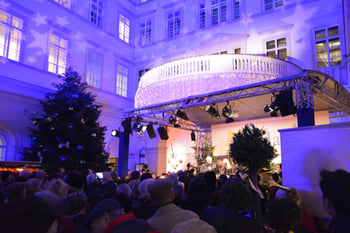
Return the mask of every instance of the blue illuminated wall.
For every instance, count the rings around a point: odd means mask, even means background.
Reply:
[[[315,31],[338,27],[338,34],[325,40],[337,38],[340,44],[338,50],[333,50],[333,56],[341,58],[341,64],[320,69],[347,86],[349,78],[347,71],[348,39],[348,1],[344,1],[344,12],[341,0],[335,0],[330,3],[328,0],[284,0],[282,6],[276,6],[274,0],[272,6],[265,6],[263,0],[226,0],[225,18],[213,15],[211,1],[159,0],[142,1],[138,0],[102,0],[101,22],[91,22],[91,2],[87,0],[72,0],[69,7],[61,5],[53,0],[0,0],[0,10],[3,13],[23,20],[18,61],[8,59],[8,56],[0,55],[0,96],[1,110],[0,119],[0,133],[6,140],[6,150],[0,158],[4,160],[18,160],[23,147],[29,145],[27,126],[31,124],[30,117],[40,115],[41,109],[37,101],[43,98],[44,94],[52,89],[51,83],[57,81],[56,74],[49,72],[50,44],[50,35],[54,34],[68,41],[67,54],[67,63],[80,73],[83,77],[87,77],[89,72],[89,50],[98,55],[101,63],[101,77],[97,87],[91,87],[90,91],[97,95],[97,101],[103,105],[101,120],[108,128],[106,136],[106,146],[113,157],[118,156],[118,139],[110,136],[110,130],[119,128],[122,118],[121,111],[132,108],[139,79],[144,71],[176,59],[207,54],[227,53],[266,54],[274,49],[267,48],[268,42],[274,41],[275,51],[289,61],[305,69],[317,70],[317,60],[324,59],[322,53],[317,57]],[[127,68],[127,96],[121,96],[116,93],[118,67]],[[134,135],[130,140],[131,157],[138,153],[145,142],[144,137]],[[120,23],[121,18],[129,20],[129,30]],[[129,31],[127,43],[124,36],[119,34]],[[326,55],[330,56],[331,51],[326,49]],[[205,3],[200,12],[201,1]]]

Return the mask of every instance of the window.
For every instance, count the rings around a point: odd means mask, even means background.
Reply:
[[[278,7],[283,6],[283,0],[264,0],[265,11],[266,10],[268,10],[273,9]]]
[[[9,14],[7,14],[2,11],[0,11],[0,56],[5,57],[12,60],[19,61],[22,33],[23,25],[23,21],[20,19],[16,17]]]
[[[266,42],[266,46],[267,56],[271,57],[276,58],[276,57],[282,59],[287,60],[287,51],[286,42],[286,38],[279,38],[281,39],[271,40]]]
[[[102,74],[102,55],[96,52],[89,50],[87,54],[88,58],[87,59],[87,67],[86,80],[88,85],[95,87],[100,87],[101,78]]]
[[[103,0],[91,0],[90,5],[90,21],[95,24],[99,26],[100,27],[102,27],[102,20],[103,4]]]
[[[67,8],[70,8],[71,4],[71,0],[54,0],[54,1],[63,6]]]
[[[235,19],[240,18],[240,0],[233,0],[233,4],[232,2],[233,8],[233,18]]]
[[[138,71],[138,81],[139,83],[142,77],[146,72],[150,70],[151,69],[142,69]]]
[[[124,97],[127,97],[127,87],[128,73],[128,69],[120,65],[117,65],[116,83],[116,94],[120,95]]]
[[[234,54],[241,54],[241,48],[235,48],[234,50]]]
[[[176,10],[176,11],[168,13],[167,15],[168,29],[167,27],[168,33],[168,38],[172,38],[180,35],[181,21],[181,12],[180,10]]]
[[[337,66],[342,64],[340,42],[339,34],[339,30],[338,26],[334,26],[336,27],[330,27],[328,28],[315,31],[316,51],[317,64],[317,68],[322,68],[332,66]]]
[[[152,35],[152,21],[149,19],[145,20],[142,20],[140,23],[140,42],[142,46],[147,45],[151,43]]]
[[[227,18],[226,13],[227,15],[227,9],[226,0],[211,0],[211,13],[212,25],[214,25],[222,22],[226,22]]]
[[[119,21],[119,38],[127,43],[129,43],[130,25],[130,20],[126,17],[124,15],[120,14]]]
[[[7,143],[5,138],[1,133],[0,135],[0,161],[4,161],[6,157],[6,156]]]
[[[205,0],[203,0],[200,2],[199,9],[199,26],[200,28],[204,28],[206,25],[206,13],[205,4]]]
[[[62,74],[64,73],[66,69],[67,57],[68,41],[54,34],[50,34],[49,48],[49,52],[48,71],[54,73],[58,74]]]

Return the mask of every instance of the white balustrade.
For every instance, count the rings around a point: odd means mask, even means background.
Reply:
[[[145,73],[141,79],[138,91],[136,92],[135,103],[136,107],[140,107],[172,100],[179,98],[184,98],[190,95],[197,95],[241,85],[249,84],[281,77],[294,74],[301,72],[299,67],[283,60],[271,58],[266,56],[233,54],[225,54],[223,55],[210,55],[194,57],[173,61],[154,68]],[[193,89],[192,85],[196,85],[196,90]],[[198,90],[204,93],[198,93]],[[163,90],[165,88],[168,90]]]

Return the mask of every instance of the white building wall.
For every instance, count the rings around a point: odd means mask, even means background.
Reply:
[[[29,117],[18,114],[26,109],[40,110],[37,100],[42,99],[45,93],[51,89],[51,83],[57,80],[54,74],[47,72],[48,62],[48,41],[50,32],[57,32],[69,41],[69,64],[84,77],[86,76],[87,50],[94,49],[103,55],[103,62],[101,87],[89,89],[97,96],[97,102],[103,105],[101,120],[103,125],[107,125],[106,145],[116,144],[109,135],[112,129],[118,128],[122,119],[121,111],[133,107],[133,99],[137,89],[139,70],[152,68],[170,61],[177,59],[226,51],[231,54],[237,48],[241,48],[241,53],[258,54],[266,54],[266,41],[283,37],[287,38],[287,59],[304,69],[316,69],[316,59],[314,33],[317,29],[339,25],[342,55],[349,55],[349,45],[348,13],[349,0],[335,0],[331,3],[327,0],[285,0],[283,7],[265,11],[262,0],[240,0],[240,18],[233,20],[232,1],[228,0],[228,18],[226,22],[210,26],[210,9],[209,4],[207,9],[206,28],[199,29],[199,1],[171,0],[149,0],[144,3],[138,0],[127,0],[119,1],[105,0],[103,11],[103,28],[99,27],[89,21],[89,0],[74,0],[70,9],[65,8],[52,0],[3,0],[0,5],[1,10],[20,17],[24,22],[23,37],[19,63],[0,57],[0,91],[11,96],[16,96],[20,93],[22,99],[31,99],[31,104],[23,103],[17,105],[18,110],[1,115],[2,127],[9,125],[17,132],[19,148],[29,145],[27,133],[23,129],[25,122],[30,125]],[[181,31],[178,37],[171,39],[166,38],[167,20],[166,13],[176,8],[181,8]],[[128,93],[127,98],[116,95],[115,90],[116,69],[117,63],[129,68]],[[152,42],[148,45],[141,47],[139,37],[139,21],[146,18],[152,18]],[[341,66],[323,70],[345,85],[349,84],[348,63],[344,56]],[[118,22],[120,13],[130,18],[130,44],[118,39]],[[20,155],[12,150],[5,159],[18,160]],[[22,124],[15,119],[20,115]],[[0,103],[5,104],[5,100],[0,98]],[[14,83],[21,88],[13,88]],[[112,156],[117,156],[117,151]]]

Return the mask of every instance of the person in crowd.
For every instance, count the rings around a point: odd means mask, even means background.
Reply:
[[[153,178],[151,173],[147,172],[146,172],[142,174],[140,178],[140,182],[142,182],[144,180],[151,178]]]
[[[46,233],[57,233],[57,223],[56,218],[62,213],[57,213],[49,204],[39,197],[35,196],[31,196],[29,197],[22,198],[10,201],[0,207],[0,231],[3,233],[21,233],[25,232]]]
[[[8,201],[13,200],[19,199],[23,198],[27,196],[27,192],[28,186],[26,182],[16,182],[10,184],[5,188],[4,193],[6,193],[7,199]]]
[[[86,181],[85,192],[88,193],[90,193],[94,191],[98,188],[99,188],[99,185],[97,181],[96,176],[95,174],[89,174],[88,176],[87,174]]]
[[[37,192],[41,191],[42,184],[43,180],[38,178],[31,178],[26,181],[27,185],[27,194],[28,196],[33,195]]]
[[[66,213],[69,207],[67,202],[65,202],[61,199],[59,197],[57,194],[50,191],[46,191],[44,190],[39,192],[35,193],[35,196],[40,197],[54,209],[60,213],[60,215],[57,215],[56,221],[57,221],[58,228],[60,229],[59,233],[76,233],[76,230],[74,224],[71,219],[65,216]]]
[[[204,178],[207,184],[207,189],[206,196],[207,202],[208,202],[211,196],[216,190],[216,174],[212,171],[208,171],[204,174]]]
[[[155,209],[151,204],[151,197],[147,189],[148,185],[153,182],[154,182],[154,179],[150,178],[144,180],[140,183],[139,188],[140,195],[138,199],[133,201],[132,208],[132,213],[133,213],[139,218],[147,220],[148,219],[154,214],[155,210]]]
[[[182,203],[182,199],[184,191],[184,187],[183,183],[179,181],[179,177],[175,174],[172,173],[167,176],[166,179],[170,179],[173,183],[174,184],[173,187],[175,193],[175,197],[174,202],[176,205],[180,205]]]
[[[171,233],[172,229],[179,223],[181,222],[200,217],[195,213],[188,210],[184,210],[173,203],[175,196],[173,188],[173,183],[168,179],[158,179],[148,185],[147,189],[151,196],[151,200],[153,205],[156,209],[156,211],[152,217],[147,220],[151,227],[159,230],[163,233]]]
[[[342,169],[338,169],[334,171],[322,170],[320,172],[321,181],[320,179],[319,185],[323,195],[323,203],[324,207],[327,212],[332,218],[328,228],[328,233],[342,233],[349,232],[350,226],[350,173]]]
[[[95,207],[89,214],[86,219],[84,225],[93,233],[147,233],[154,233],[159,232],[152,229],[145,220],[138,219],[132,214],[126,214],[120,204],[116,201],[112,199],[105,199],[98,203]]]
[[[207,199],[208,186],[206,182],[202,176],[198,176],[194,178],[193,178],[190,183],[187,191],[185,195],[184,196],[181,206],[183,209],[190,210],[196,213],[197,213],[200,217],[202,213],[207,207],[208,200]]]
[[[82,192],[84,191],[85,183],[85,178],[80,171],[72,171],[68,173],[65,178],[65,182],[68,186],[68,191],[69,193],[74,192]]]
[[[276,194],[275,198],[280,199],[287,198],[292,200],[295,201],[300,208],[301,210],[301,229],[305,232],[310,233],[314,233],[325,232],[326,228],[325,223],[320,219],[316,217],[312,216],[310,216],[307,212],[305,208],[301,207],[301,196],[298,191],[294,188],[291,188],[287,190],[283,189],[279,189]]]
[[[252,195],[248,188],[242,181],[238,179],[234,179],[230,178],[224,184],[221,190],[221,199],[222,203],[218,206],[207,209],[202,215],[202,219],[214,227],[218,233],[235,232],[248,232],[252,233],[256,232],[260,232],[259,226],[254,219],[250,218],[249,216],[245,216],[252,203]]]
[[[68,192],[68,185],[61,179],[52,179],[48,184],[45,190],[55,193],[59,198],[61,200],[65,197],[67,196]]]
[[[111,174],[111,172],[103,172],[103,176],[102,181],[101,191],[105,199],[106,198],[114,198],[117,192],[116,187],[116,185],[113,180]]]
[[[193,219],[186,221],[178,224],[174,227],[171,233],[193,233],[197,232],[204,233],[217,233],[217,232],[214,227],[213,227],[204,221],[200,219]]]
[[[62,200],[68,205],[67,210],[65,214],[73,223],[75,227],[77,233],[88,233],[88,232],[83,226],[85,219],[89,212],[89,205],[88,203],[86,194],[82,192],[74,192],[69,194]]]
[[[289,233],[300,232],[301,218],[301,210],[295,201],[291,199],[287,198],[281,199],[273,199],[267,202],[265,206],[265,214],[267,225],[265,225],[265,232],[270,233]]]
[[[129,185],[127,184],[121,184],[117,186],[117,193],[119,194],[123,194],[127,196],[131,199],[132,199],[132,191]]]

